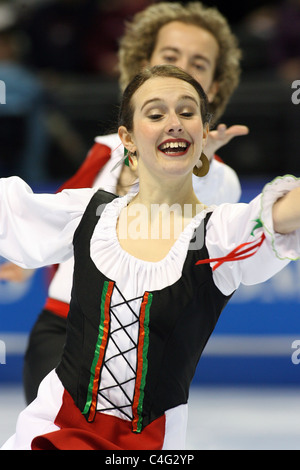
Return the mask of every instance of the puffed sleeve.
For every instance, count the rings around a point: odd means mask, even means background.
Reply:
[[[294,188],[300,186],[300,179],[290,176],[277,178],[265,186],[262,193],[248,204],[224,204],[215,208],[207,226],[206,244],[210,259],[222,258],[235,250],[242,245],[244,246],[234,252],[234,257],[238,257],[239,252],[249,249],[250,255],[252,246],[257,246],[261,240],[262,242],[258,249],[252,250],[252,255],[244,259],[227,261],[220,264],[213,272],[214,281],[217,286],[225,295],[229,295],[241,284],[250,285],[263,282],[270,278],[286,266],[292,260],[300,258],[300,230],[284,235],[274,232],[273,226],[272,211],[273,204],[281,197]],[[215,266],[216,262],[211,262],[211,268]]]
[[[24,268],[34,268],[62,262],[72,256],[73,248],[72,243],[74,233],[80,221],[82,215],[95,190],[91,189],[78,189],[66,190],[56,194],[34,194],[30,187],[18,177],[0,178],[0,255],[18,265]]]

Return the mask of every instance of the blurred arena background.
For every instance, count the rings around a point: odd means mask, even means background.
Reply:
[[[155,1],[139,0],[113,0],[109,2],[96,0],[13,0],[0,3],[0,78],[6,85],[6,102],[0,104],[0,176],[21,175],[39,192],[48,191],[53,192],[80,166],[96,135],[114,132],[119,96],[118,78],[115,70],[118,38],[122,35],[124,20]],[[224,311],[199,364],[192,388],[189,448],[300,448],[299,399],[300,389],[300,266],[296,261],[266,284],[240,288]],[[207,1],[206,5],[218,7],[227,17],[239,39],[243,54],[241,83],[221,120],[228,125],[243,124],[250,128],[249,135],[234,140],[218,152],[219,156],[239,173],[242,185],[242,202],[248,202],[274,176],[289,173],[300,176],[299,144],[300,104],[291,98],[298,80],[300,89],[300,0],[281,1],[244,1],[237,9],[227,2]],[[51,270],[39,269],[32,278],[21,284],[0,282],[0,445],[14,430],[16,416],[23,406],[22,385],[23,356],[29,332],[45,300]],[[11,53],[17,67],[14,71],[7,69],[6,64]],[[295,13],[291,17],[283,13],[292,8]]]

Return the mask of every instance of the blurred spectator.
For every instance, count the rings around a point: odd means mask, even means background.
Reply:
[[[33,181],[43,179],[47,177],[46,162],[46,156],[48,141],[45,119],[46,101],[46,94],[38,78],[22,65],[20,49],[21,40],[17,26],[17,16],[12,4],[2,3],[0,7],[0,79],[6,84],[6,104],[0,105],[0,176],[8,176],[13,173],[17,173],[28,181]]]
[[[62,110],[58,99],[46,80],[42,80],[38,75],[22,63],[24,53],[22,45],[27,42],[19,25],[17,12],[11,3],[0,3],[0,79],[6,84],[6,104],[0,106],[0,175],[5,177],[15,173],[30,183],[44,182],[54,177],[58,179],[61,175],[59,171],[55,175],[51,174],[50,163],[56,159],[62,168],[64,161],[69,170],[67,174],[76,168],[87,150],[82,138],[74,128]]]
[[[24,10],[24,28],[30,41],[29,58],[30,64],[39,69],[47,69],[54,70],[58,72],[78,72],[83,71],[84,55],[83,50],[85,38],[88,30],[89,24],[95,13],[97,0],[53,0],[45,2],[39,2]]]
[[[283,1],[276,1],[271,4],[266,3],[262,6],[250,12],[237,26],[236,33],[239,38],[240,44],[243,51],[243,68],[245,72],[259,74],[266,72],[277,72],[277,78],[283,79],[289,82],[300,78],[300,0],[285,0]]]
[[[63,73],[93,73],[97,72],[116,76],[115,68],[117,61],[118,40],[123,35],[125,19],[155,1],[151,0],[112,0],[108,1],[100,0],[53,0],[37,3],[27,10],[27,14],[25,18],[24,27],[30,40],[30,62],[35,67],[46,70],[52,70]]]
[[[247,14],[237,25],[235,31],[239,39],[240,46],[243,51],[243,63],[242,61],[243,70],[249,77],[249,74],[261,74],[270,71],[271,67],[269,53],[269,46],[274,34],[275,27],[277,19],[277,9],[276,5],[264,5],[259,8],[254,9]]]
[[[99,2],[99,8],[97,13],[90,24],[90,28],[86,38],[85,51],[85,63],[86,69],[92,72],[99,72],[109,76],[118,76],[117,66],[118,62],[117,54],[119,46],[119,39],[122,37],[125,30],[125,23],[126,19],[130,19],[139,11],[143,10],[151,4],[156,3],[154,0],[112,0]]]
[[[285,0],[279,6],[273,39],[270,43],[270,52],[271,64],[275,66],[280,77],[290,82],[296,79],[300,79],[300,0]]]

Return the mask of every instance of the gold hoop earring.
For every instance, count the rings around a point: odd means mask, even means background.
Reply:
[[[201,167],[197,167],[196,164],[193,169],[193,174],[197,176],[198,177],[203,177],[208,173],[210,165],[207,156],[202,152],[200,159],[201,163],[202,161],[202,165]]]

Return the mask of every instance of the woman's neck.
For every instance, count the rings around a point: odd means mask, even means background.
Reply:
[[[148,208],[156,204],[165,204],[170,206],[179,205],[182,211],[185,205],[189,205],[194,208],[193,212],[193,216],[197,214],[196,206],[202,205],[195,194],[193,189],[192,180],[192,175],[180,178],[169,178],[161,181],[148,175],[145,177],[141,176],[140,181],[139,193],[131,202],[132,204],[137,203],[142,204]]]
[[[117,232],[121,247],[126,251],[137,258],[147,261],[157,262],[161,260],[165,257],[180,235],[195,216],[206,207],[198,201],[192,186],[183,180],[177,185],[174,177],[172,181],[168,180],[165,184],[157,184],[149,177],[146,182],[142,179],[139,192],[120,213],[117,225]]]

